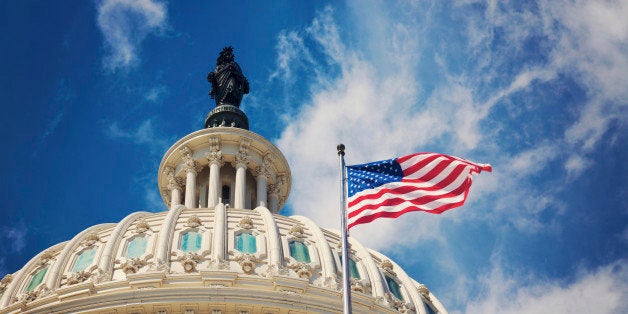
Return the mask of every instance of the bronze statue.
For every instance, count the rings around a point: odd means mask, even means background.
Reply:
[[[207,75],[207,81],[213,85],[209,95],[215,100],[217,107],[223,105],[232,105],[238,108],[244,95],[249,93],[249,83],[239,66],[234,60],[233,48],[230,45],[221,51],[217,61],[215,70]]]

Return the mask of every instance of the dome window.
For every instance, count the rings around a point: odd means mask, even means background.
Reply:
[[[34,276],[32,278],[26,290],[28,292],[32,291],[42,282],[47,271],[48,267],[45,267],[36,272]]]
[[[195,252],[199,250],[200,250],[201,246],[202,239],[200,234],[194,231],[190,231],[182,235],[181,241],[180,250],[184,252]]]
[[[291,241],[289,244],[290,255],[295,259],[300,262],[310,263],[311,262],[308,247],[303,243],[299,241]]]
[[[427,314],[437,314],[438,312],[434,310],[432,306],[430,304],[426,303],[424,303],[424,306],[427,312]]]
[[[385,277],[389,290],[393,296],[402,301],[404,300],[401,292],[401,288],[398,282],[389,276],[385,276]]]
[[[256,253],[257,251],[256,237],[250,233],[246,232],[242,233],[241,233],[236,236],[236,240],[237,250],[243,253]]]
[[[92,247],[82,251],[77,258],[73,268],[72,267],[72,272],[78,272],[82,271],[92,264],[96,251],[96,247]]]
[[[128,244],[125,256],[128,258],[139,258],[145,253],[147,244],[147,237],[143,237],[139,236],[141,237],[136,237],[131,241]]]

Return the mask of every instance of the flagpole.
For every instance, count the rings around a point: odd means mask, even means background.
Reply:
[[[352,314],[351,303],[351,294],[349,280],[350,276],[349,271],[348,240],[347,220],[346,207],[346,186],[345,167],[344,154],[345,146],[342,144],[337,145],[337,150],[339,158],[340,172],[340,186],[341,208],[340,210],[341,214],[341,226],[342,248],[342,279],[343,283],[342,287],[343,295],[343,314]]]

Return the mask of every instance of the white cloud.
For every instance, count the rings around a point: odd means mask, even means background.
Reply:
[[[105,131],[106,135],[113,139],[125,140],[135,144],[148,146],[153,154],[160,153],[167,148],[168,143],[170,143],[169,139],[162,135],[157,133],[150,118],[140,123],[135,130],[125,130],[121,128],[117,122],[110,123]]]
[[[108,52],[103,64],[107,70],[113,71],[135,65],[139,61],[138,53],[141,42],[151,33],[157,33],[161,31],[165,28],[167,19],[167,10],[166,5],[160,2],[151,0],[103,0],[97,8],[98,12],[97,24],[105,40],[105,45]]]
[[[497,267],[487,276],[478,282],[473,283],[475,291],[486,291],[473,300],[469,300],[463,312],[488,314],[495,313],[505,314],[512,313],[522,314],[551,313],[561,314],[582,313],[626,313],[628,309],[628,263],[624,260],[620,260],[592,271],[582,271],[573,282],[565,283],[558,281],[550,281],[532,276],[525,276],[507,275],[501,268]]]

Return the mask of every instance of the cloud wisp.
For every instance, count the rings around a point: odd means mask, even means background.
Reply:
[[[104,38],[105,47],[108,52],[103,61],[103,65],[106,70],[112,72],[137,65],[140,59],[139,54],[140,46],[142,42],[149,34],[162,32],[166,28],[167,18],[167,9],[165,4],[158,1],[148,0],[104,0],[98,5],[97,12],[97,24]]]

